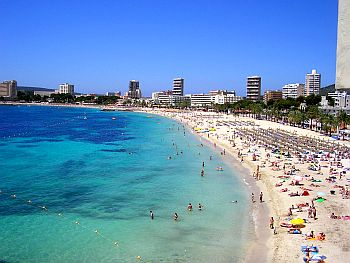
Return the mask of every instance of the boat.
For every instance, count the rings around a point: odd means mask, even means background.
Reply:
[[[112,117],[112,120],[116,120],[117,118],[116,117]]]

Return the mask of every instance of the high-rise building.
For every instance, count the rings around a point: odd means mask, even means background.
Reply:
[[[321,85],[321,76],[314,68],[310,74],[309,72],[306,76],[305,91],[305,96],[308,96],[314,94],[318,96]]]
[[[337,49],[337,53],[336,74],[336,90],[350,91],[350,0],[339,0],[338,13],[338,26]]]
[[[131,80],[130,82],[129,80],[129,89],[127,94],[128,98],[135,99],[140,99],[142,96],[141,91],[139,85],[139,81],[135,80]]]
[[[5,81],[1,83],[0,84],[0,97],[13,98],[15,98],[17,95],[17,81],[13,80],[9,81]]]
[[[184,79],[182,78],[177,78],[173,80],[173,95],[176,96],[183,96],[184,94]]]
[[[63,94],[69,94],[74,95],[74,85],[67,83],[62,83],[64,84],[60,84],[59,87],[58,93]]]
[[[281,99],[282,99],[282,91],[280,90],[268,90],[264,92],[264,102],[267,103],[269,101],[275,101]]]
[[[303,84],[296,83],[294,84],[288,84],[282,87],[282,98],[284,99],[291,98],[295,99],[301,96],[304,96],[305,89],[305,85]]]
[[[250,76],[252,77],[247,77],[246,98],[249,100],[257,101],[260,100],[261,96],[261,77],[259,76]]]

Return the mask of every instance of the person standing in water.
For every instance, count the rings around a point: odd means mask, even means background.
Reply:
[[[173,216],[173,218],[176,222],[179,218],[179,217],[177,213],[175,212]]]
[[[153,211],[150,211],[150,216],[152,220],[154,219],[154,215]]]
[[[198,210],[200,210],[201,211],[203,207],[199,202],[198,206]]]
[[[188,210],[191,211],[192,211],[193,207],[191,203],[189,203],[187,207]]]
[[[201,176],[204,177],[204,169],[202,169],[201,172]]]

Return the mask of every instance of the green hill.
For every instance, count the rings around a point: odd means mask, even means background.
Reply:
[[[335,84],[333,84],[328,86],[327,86],[320,89],[320,94],[321,96],[325,96],[330,92],[335,92]]]

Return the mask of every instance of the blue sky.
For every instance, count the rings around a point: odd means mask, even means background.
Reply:
[[[190,0],[117,0],[113,1],[69,0],[0,0],[0,30],[1,34],[0,49],[0,80],[16,79],[19,85],[38,86],[52,88],[57,88],[60,83],[69,82],[76,85],[76,91],[103,93],[107,91],[126,90],[130,79],[138,79],[144,95],[150,95],[152,91],[171,89],[173,77],[185,77],[185,93],[205,92],[214,89],[224,89],[235,90],[241,95],[245,95],[245,78],[251,75],[261,75],[263,89],[279,89],[286,83],[304,82],[306,73],[315,67],[322,75],[322,87],[335,82],[335,71],[337,22],[337,0]]]

